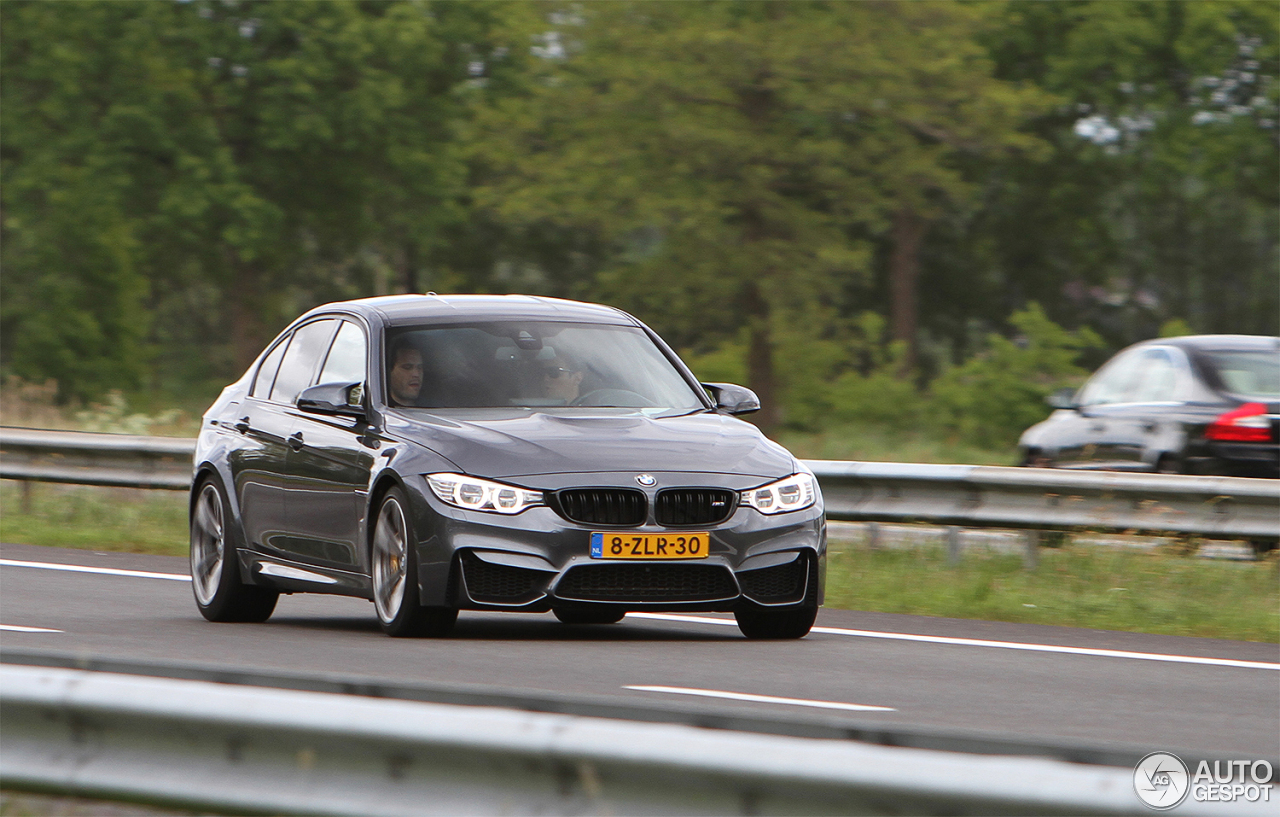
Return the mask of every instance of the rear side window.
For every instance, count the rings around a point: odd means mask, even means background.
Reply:
[[[296,330],[285,354],[271,392],[271,401],[293,404],[300,392],[310,384],[320,358],[327,350],[338,320],[328,319],[306,324]]]
[[[1156,349],[1144,352],[1134,375],[1134,380],[1127,401],[1141,403],[1172,402],[1179,400],[1179,383],[1178,370],[1168,353],[1162,350]]]
[[[336,335],[317,382],[322,383],[355,382],[364,382],[366,377],[367,346],[364,333],[358,325],[349,321],[344,321]]]
[[[265,399],[269,394],[279,368],[281,360],[289,343],[289,338],[285,338],[272,349],[260,366],[250,393],[251,395]]]
[[[1090,406],[1114,404],[1128,402],[1141,365],[1141,352],[1136,350],[1122,354],[1108,363],[1091,378],[1082,391],[1079,400],[1081,405]]]

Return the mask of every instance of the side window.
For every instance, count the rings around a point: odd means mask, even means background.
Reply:
[[[358,325],[349,321],[344,321],[337,333],[317,382],[322,383],[347,382],[364,382],[366,378],[367,345],[364,333]]]
[[[1093,406],[1129,402],[1129,394],[1134,384],[1134,380],[1138,373],[1141,352],[1135,351],[1112,360],[1091,378],[1081,393],[1079,401],[1082,406]]]
[[[1144,353],[1139,362],[1134,385],[1129,401],[1142,403],[1155,402],[1171,402],[1177,400],[1178,371],[1168,353],[1155,348]]]
[[[337,320],[327,319],[306,324],[296,330],[285,354],[271,392],[272,401],[292,404],[303,389],[310,383],[320,358],[325,352],[336,328]]]
[[[250,395],[264,399],[268,396],[280,365],[281,360],[289,343],[290,338],[286,337],[271,350],[259,368]]]

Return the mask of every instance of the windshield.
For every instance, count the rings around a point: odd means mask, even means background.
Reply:
[[[1259,398],[1269,401],[1280,399],[1280,357],[1272,350],[1238,351],[1208,351],[1204,353],[1219,376],[1228,391],[1242,396]]]
[[[699,396],[645,332],[636,327],[557,322],[512,321],[440,326],[401,327],[388,330],[386,341],[387,403],[394,406],[444,408],[592,406],[691,411],[705,407]]]

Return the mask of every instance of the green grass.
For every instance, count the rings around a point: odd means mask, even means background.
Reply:
[[[1020,556],[969,550],[958,567],[947,566],[944,550],[935,547],[871,550],[851,546],[833,552],[828,563],[827,606],[836,608],[1273,642],[1280,640],[1280,563],[1275,556],[1259,562],[1233,562],[1187,557],[1172,550],[1138,551],[1082,546],[1041,549],[1038,569],[1025,572]],[[30,513],[24,511],[21,483],[2,481],[0,485],[0,542],[185,556],[188,539],[185,493],[178,492],[33,484]]]
[[[0,541],[6,542],[96,550],[179,555],[187,555],[188,549],[187,496],[186,492],[29,483],[30,509],[25,508],[22,483],[0,480]]]
[[[934,547],[902,550],[845,549],[829,556],[826,604],[831,607],[872,611],[1271,642],[1280,641],[1280,562],[1274,557],[1255,562],[1238,562],[1190,557],[1159,549],[1152,551],[1070,546],[1061,548],[1041,548],[1038,568],[1024,571],[1021,556],[967,551],[958,566],[948,566],[944,549]]]
[[[798,457],[804,459],[974,464],[979,465],[1015,465],[1016,453],[1013,449],[999,450],[982,449],[962,442],[932,436],[923,432],[906,432],[868,424],[856,424],[829,428],[819,432],[783,430],[771,436]]]

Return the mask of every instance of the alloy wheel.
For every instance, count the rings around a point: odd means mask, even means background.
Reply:
[[[225,539],[221,497],[217,488],[212,484],[206,484],[198,497],[192,526],[191,543],[191,571],[195,594],[200,605],[207,606],[212,603],[222,580],[225,558]]]
[[[406,525],[403,509],[393,496],[384,502],[380,511],[374,537],[372,551],[372,574],[375,606],[379,617],[384,623],[393,621],[399,613],[403,600],[407,569],[407,548]]]

